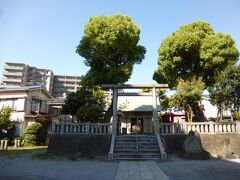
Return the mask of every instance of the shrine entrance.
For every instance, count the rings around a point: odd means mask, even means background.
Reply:
[[[159,88],[164,89],[168,88],[168,84],[154,84],[146,85],[126,84],[105,84],[101,86],[104,88],[112,89],[113,103],[113,111],[112,130],[112,134],[115,135],[120,133],[121,134],[134,134],[142,133],[151,134],[149,133],[159,134],[159,125],[157,111],[157,96],[156,89]],[[119,88],[120,90],[129,89],[150,89],[150,91],[146,97],[148,97],[148,104],[150,100],[150,104],[144,105],[145,101],[146,100],[142,100],[144,101],[142,107],[136,108],[130,111],[128,110],[124,111],[125,115],[125,118],[119,117],[118,112],[118,96],[124,96],[124,93],[119,93]],[[134,93],[138,96],[144,96],[144,93]],[[132,94],[131,96],[133,97],[136,95]],[[132,102],[136,101],[134,99]],[[130,98],[130,95],[127,96]]]
[[[143,133],[143,118],[131,118],[131,133],[140,134],[138,133]]]
[[[153,134],[153,127],[152,116],[151,112],[125,112],[125,117],[119,117],[119,122],[117,126],[118,131],[117,134]]]

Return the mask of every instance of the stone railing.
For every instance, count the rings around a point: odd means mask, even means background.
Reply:
[[[171,134],[186,134],[190,131],[196,131],[200,134],[206,134],[225,133],[240,133],[240,122],[223,123],[207,122],[196,122],[190,123],[186,122],[184,123],[160,123],[159,126],[160,134],[166,134],[164,135]]]
[[[61,122],[59,123],[52,123],[52,134],[107,134],[110,132],[110,128],[108,123],[75,123],[65,122]]]

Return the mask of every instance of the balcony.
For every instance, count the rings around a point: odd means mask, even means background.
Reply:
[[[5,76],[11,76],[22,77],[23,75],[23,73],[21,72],[10,72],[4,71],[3,74]]]
[[[58,83],[59,81],[62,82],[80,82],[80,80],[78,79],[71,79],[61,78],[57,78]],[[55,81],[56,81],[56,80],[55,79]]]
[[[2,82],[7,83],[9,82],[14,83],[22,83],[22,79],[18,79],[8,78],[2,78]]]
[[[62,85],[65,87],[71,87],[69,88],[73,87],[74,88],[79,86],[81,85],[75,84],[71,84],[63,83]]]
[[[76,92],[76,90],[74,89],[67,89],[67,92]]]
[[[6,65],[5,64],[4,69],[8,70],[6,69],[11,70],[23,70],[24,68],[25,67],[17,66],[10,66]]]

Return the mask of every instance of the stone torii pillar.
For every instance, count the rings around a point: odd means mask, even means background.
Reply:
[[[157,104],[157,98],[156,89],[153,85],[152,92],[152,98],[153,114],[153,120],[154,130],[155,134],[159,134],[159,123],[158,119]]]
[[[117,134],[117,125],[118,117],[117,106],[118,94],[118,90],[115,86],[115,88],[113,88],[113,112],[112,127],[112,134],[115,135]]]

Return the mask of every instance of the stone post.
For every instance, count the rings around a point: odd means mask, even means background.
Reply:
[[[159,133],[159,123],[158,119],[157,106],[156,89],[154,86],[152,89],[152,99],[153,113],[153,117],[154,131],[157,136]]]
[[[113,158],[114,149],[115,137],[117,133],[117,123],[118,119],[117,112],[117,104],[118,94],[118,90],[117,88],[113,88],[113,112],[112,127],[112,134],[111,141],[110,150],[108,154],[108,159],[110,160],[114,159]]]
[[[85,132],[87,135],[90,131],[90,129],[89,122],[86,122],[86,128]]]
[[[214,133],[214,122],[210,121],[209,124],[209,133],[212,134]]]
[[[188,134],[186,124],[186,122],[182,122],[181,125],[182,129],[181,132],[185,134]]]
[[[2,150],[4,147],[4,140],[0,140],[0,149]]]
[[[4,140],[4,149],[7,150],[8,146],[8,140]]]
[[[117,104],[118,94],[118,90],[117,88],[113,88],[113,112],[112,127],[112,134],[115,135],[116,135],[117,131],[117,123],[118,119],[117,110]]]
[[[53,122],[52,123],[52,134],[55,134],[56,129],[55,128],[55,124],[57,123]]]
[[[236,121],[236,133],[240,134],[240,122],[238,121]]]
[[[65,123],[63,122],[61,122],[61,126],[60,133],[63,134],[64,134],[64,127]]]
[[[17,141],[19,140],[15,139],[14,142],[14,146],[17,147],[18,147]]]

